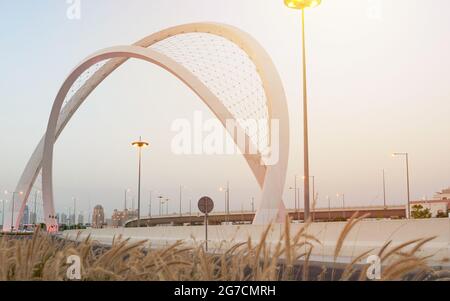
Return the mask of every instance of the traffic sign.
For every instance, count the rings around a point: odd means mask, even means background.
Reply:
[[[198,205],[199,211],[205,214],[208,214],[212,212],[214,208],[214,204],[213,200],[209,197],[203,197],[199,200]]]

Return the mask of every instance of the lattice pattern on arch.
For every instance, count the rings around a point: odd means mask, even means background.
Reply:
[[[251,142],[256,146],[259,152],[263,153],[269,146],[270,139],[269,112],[267,100],[262,81],[255,65],[246,52],[229,40],[220,36],[208,33],[197,32],[179,34],[165,39],[150,46],[154,50],[166,55],[185,67],[201,80],[219,99],[231,113],[250,138]],[[102,68],[109,60],[105,60],[94,65],[84,72],[72,86],[64,101],[62,113],[70,107],[70,102],[74,96],[98,70]],[[251,120],[258,122],[258,128],[247,126]]]
[[[67,104],[69,104],[73,97],[86,83],[90,78],[106,64],[109,60],[105,60],[103,61],[98,63],[92,66],[80,75],[78,79],[73,84],[65,98],[62,110],[63,113],[67,107]]]
[[[197,32],[179,34],[165,39],[151,46],[151,48],[171,58],[189,70],[203,82],[220,100],[244,129],[252,142],[257,148],[262,153],[269,145],[269,112],[267,100],[262,81],[255,65],[246,52],[229,40],[217,35],[206,33]],[[255,120],[262,124],[257,128],[247,128],[246,123],[250,120]]]

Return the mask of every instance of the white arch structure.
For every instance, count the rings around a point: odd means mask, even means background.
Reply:
[[[268,144],[274,143],[271,134],[269,121],[276,119],[279,123],[278,139],[279,147],[279,161],[274,165],[263,164],[261,148],[256,155],[247,154],[245,149],[238,145],[262,190],[262,195],[254,223],[259,224],[274,222],[283,222],[285,218],[285,208],[282,198],[285,183],[289,149],[289,120],[285,92],[279,75],[270,57],[258,42],[245,32],[229,25],[214,23],[193,23],[170,28],[151,35],[130,46],[119,46],[102,50],[88,57],[72,71],[63,84],[58,93],[53,105],[46,132],[33,153],[19,181],[16,191],[22,191],[23,195],[17,195],[20,205],[14,221],[15,229],[19,227],[28,198],[39,175],[42,171],[42,191],[45,221],[48,232],[57,231],[53,194],[53,156],[54,144],[74,114],[95,88],[115,70],[130,58],[146,61],[167,70],[190,88],[211,110],[224,126],[227,120],[236,120],[240,112],[244,111],[245,107],[258,106],[257,113],[247,112],[247,119],[256,114],[267,117],[267,126]],[[213,67],[202,61],[202,72],[196,70],[198,66],[190,64],[202,50],[198,46],[189,52],[188,45],[198,38],[206,45],[219,41],[220,45],[213,51],[204,53],[205,58],[220,54],[222,47],[229,47],[234,54],[240,55],[237,63],[245,67],[249,76],[255,78],[249,85],[248,92],[245,97],[236,92],[228,98],[204,74],[208,74]],[[238,74],[223,74],[225,80],[231,81],[222,88],[228,91],[240,84],[232,81]],[[217,59],[216,73],[221,72],[223,68],[231,68],[230,64]],[[73,88],[78,79],[87,73],[88,78],[80,88]],[[4,231],[9,231],[12,223],[11,217],[5,217]],[[177,37],[182,37],[184,41],[178,50],[174,51]],[[251,145],[259,142],[252,139],[251,134],[246,132],[246,137]],[[90,68],[100,63],[105,63],[95,72],[89,72]],[[265,101],[254,102],[254,97]],[[237,144],[235,133],[230,133]],[[235,103],[226,103],[227,99]],[[239,126],[238,130],[246,131]],[[240,99],[237,103],[233,98]]]

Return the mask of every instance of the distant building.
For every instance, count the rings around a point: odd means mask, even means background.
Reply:
[[[66,214],[64,213],[61,214],[60,223],[63,224],[67,225],[68,223],[68,218]]]
[[[132,219],[137,218],[138,215],[137,210],[131,211],[127,209],[123,211],[114,210],[114,212],[111,219],[111,226],[114,227],[123,227],[127,221]]]
[[[103,228],[103,227],[105,223],[105,219],[104,210],[102,206],[101,205],[97,205],[94,209],[93,211],[92,220],[92,228],[96,228],[99,229]]]
[[[436,217],[440,214],[448,214],[448,213],[450,209],[450,188],[446,189],[445,189],[440,192],[436,193],[434,197],[430,200],[427,200],[415,201],[411,203],[411,210],[413,210],[413,206],[417,205],[421,205],[424,209],[429,209],[432,215],[432,217]]]
[[[21,223],[22,225],[26,225],[29,224],[30,221],[29,216],[30,218],[29,209],[28,205],[26,205],[24,211],[24,212]]]
[[[29,215],[29,220],[30,224],[37,224],[37,217],[36,213],[32,212]]]
[[[83,214],[79,214],[78,217],[78,224],[80,225],[84,225],[84,218]]]
[[[449,200],[450,202],[450,188],[449,188],[442,190],[442,191],[435,194],[434,199],[437,200],[442,200],[444,201]]]

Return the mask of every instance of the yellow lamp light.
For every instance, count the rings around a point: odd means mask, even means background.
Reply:
[[[290,8],[302,10],[306,8],[313,8],[318,6],[321,4],[321,0],[284,0],[285,5]]]

